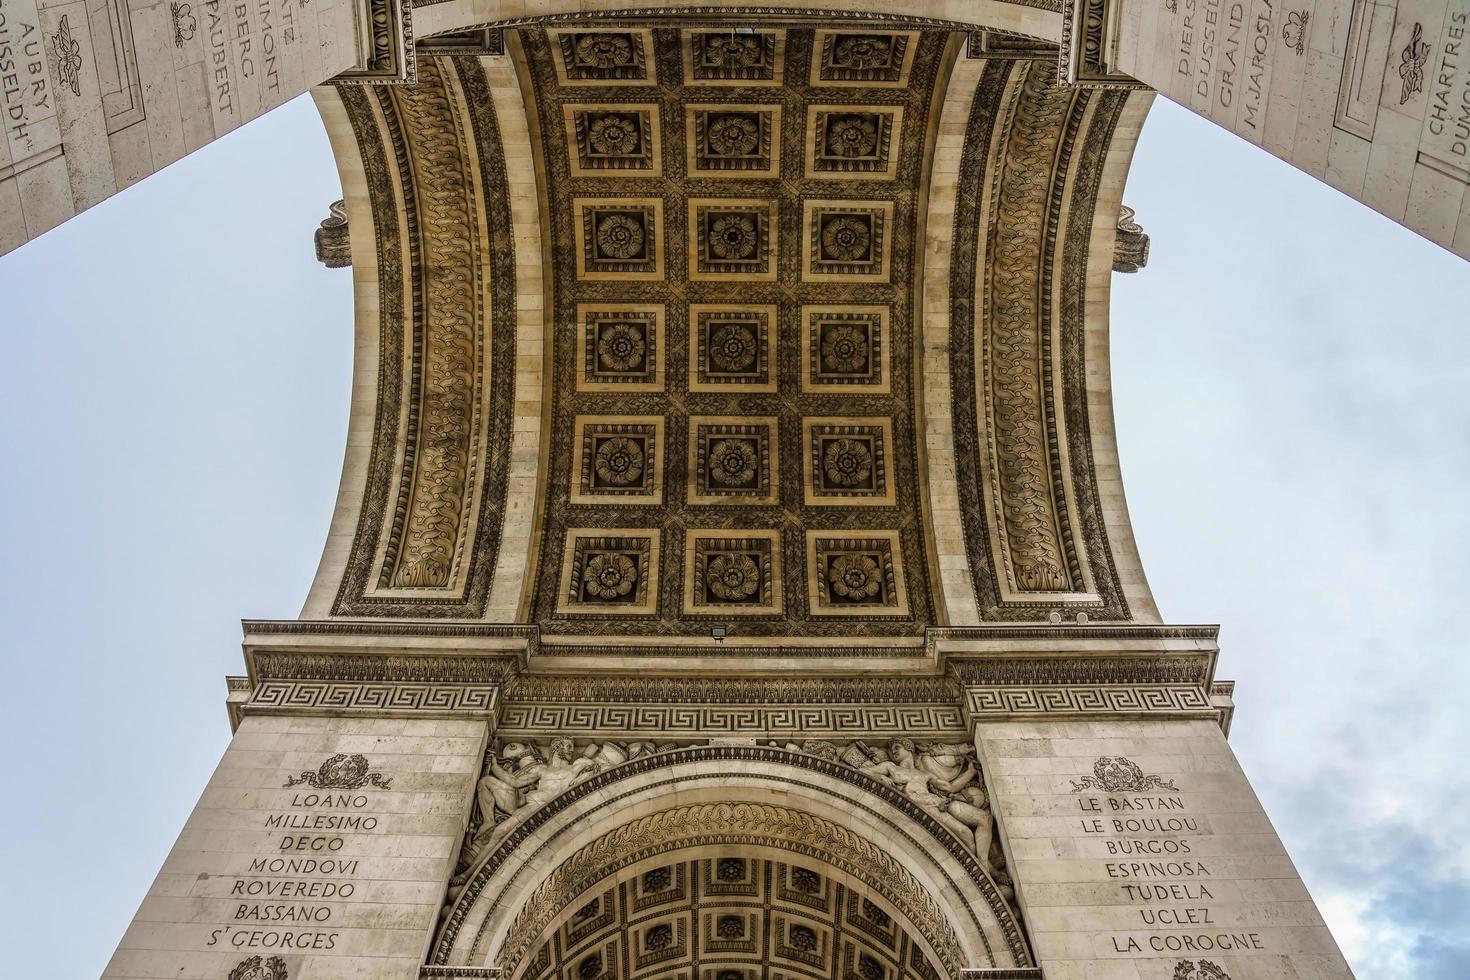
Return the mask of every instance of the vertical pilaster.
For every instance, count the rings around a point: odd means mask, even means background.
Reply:
[[[433,935],[450,874],[470,816],[474,791],[498,704],[497,661],[488,658],[254,651],[246,647],[253,676],[231,683],[231,714],[239,720],[234,737],[103,976],[111,980],[416,980]]]
[[[1165,716],[1152,719],[1075,714],[1046,719],[977,720],[976,742],[1035,956],[1048,980],[1296,980],[1344,980],[1353,976],[1233,755],[1216,720]]]

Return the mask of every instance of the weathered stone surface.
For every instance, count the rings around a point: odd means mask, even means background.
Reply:
[[[984,723],[977,727],[977,741],[1037,961],[1049,978],[1105,976],[1122,980],[1273,980],[1284,977],[1345,978],[1353,976],[1217,726],[1209,721],[1081,721]]]
[[[414,980],[463,831],[486,738],[484,720],[294,717],[246,716],[103,976],[108,980],[221,980],[226,977],[277,980],[326,980],[339,977]]]

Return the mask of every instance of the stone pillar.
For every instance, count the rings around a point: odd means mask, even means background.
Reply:
[[[246,646],[252,676],[231,685],[231,711],[240,717],[234,737],[103,976],[114,980],[416,980],[432,940],[450,874],[468,822],[498,698],[495,684],[468,682],[487,662],[474,657],[254,653]]]
[[[1348,980],[1351,972],[1227,744],[1217,719],[1170,717],[1166,711],[1156,719],[1076,713],[1045,719],[976,720],[976,740],[1011,872],[1036,958],[1048,980],[1287,980]]]
[[[1470,0],[1069,0],[1064,37],[1064,74],[1082,84],[1121,84],[1130,76],[1461,256],[1470,257]]]
[[[0,255],[269,110],[334,76],[365,81],[407,79],[413,74],[408,8],[387,0],[0,0],[0,206]]]

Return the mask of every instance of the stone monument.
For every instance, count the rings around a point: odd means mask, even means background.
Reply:
[[[44,36],[46,118],[6,91],[32,143],[11,134],[0,225],[13,245],[290,94],[314,85],[343,188],[314,237],[318,257],[355,277],[357,364],[341,491],[316,578],[298,620],[245,623],[245,674],[228,679],[232,742],[103,976],[111,980],[674,980],[1339,980],[1352,975],[1227,745],[1233,685],[1217,677],[1216,628],[1163,622],[1140,566],[1118,471],[1108,365],[1109,281],[1148,262],[1148,237],[1121,195],[1154,85],[1466,255],[1455,131],[1457,8],[1210,6],[1202,0],[851,2],[770,7],[454,0],[385,7],[299,0],[276,6],[3,4],[12,37]],[[315,31],[287,58],[286,24]]]

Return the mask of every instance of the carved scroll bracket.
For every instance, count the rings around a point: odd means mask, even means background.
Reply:
[[[314,235],[314,245],[317,259],[328,268],[342,268],[351,266],[352,262],[348,224],[348,217],[345,202],[339,199],[329,206],[329,215],[320,224]]]
[[[1121,209],[1117,224],[1117,235],[1115,242],[1113,265],[1114,271],[1128,273],[1136,273],[1146,266],[1149,257],[1150,239],[1141,226],[1135,219],[1135,213],[1133,209],[1125,205]]]

